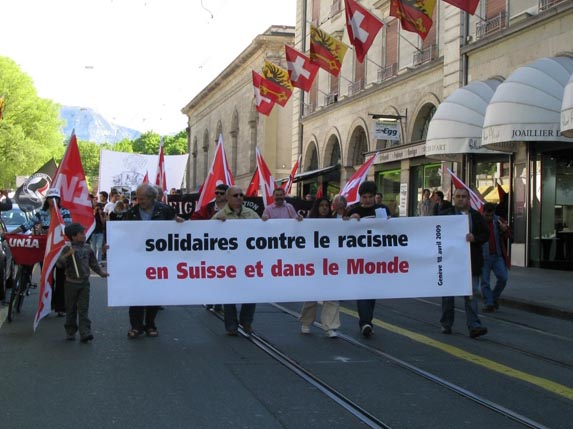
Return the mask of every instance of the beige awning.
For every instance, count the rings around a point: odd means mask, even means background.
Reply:
[[[564,91],[562,104],[561,115],[561,132],[563,136],[569,137],[573,137],[573,74],[572,74],[566,86]]]
[[[531,141],[572,141],[561,136],[561,111],[564,89],[573,72],[573,59],[566,57],[552,57],[539,59],[517,69],[497,88],[486,110],[481,144],[487,147],[505,151],[514,150],[514,142]]]
[[[482,131],[486,109],[496,89],[502,81],[493,80],[476,81],[456,90],[440,104],[430,122],[426,139],[426,146],[425,155],[429,158],[444,160],[459,160],[460,155],[474,153],[484,154],[491,153],[500,153],[481,146]]]

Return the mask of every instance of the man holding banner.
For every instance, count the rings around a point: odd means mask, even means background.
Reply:
[[[475,338],[487,334],[487,328],[482,325],[478,315],[478,301],[477,296],[479,289],[479,278],[483,264],[482,245],[488,241],[489,237],[489,229],[482,215],[477,211],[470,207],[470,198],[469,191],[464,188],[457,188],[454,194],[454,207],[441,213],[447,215],[464,215],[468,216],[470,232],[466,234],[466,239],[470,244],[471,271],[472,281],[472,296],[464,296],[466,317],[470,337]],[[450,296],[442,298],[442,316],[440,320],[442,327],[442,333],[447,334],[451,334],[454,321],[455,310],[454,307],[454,297]]]

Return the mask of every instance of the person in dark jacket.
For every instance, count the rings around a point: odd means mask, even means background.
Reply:
[[[469,231],[466,235],[466,241],[470,242],[470,251],[472,278],[472,296],[464,296],[467,324],[470,338],[475,338],[487,334],[487,328],[483,326],[478,314],[478,304],[479,280],[483,263],[482,245],[488,241],[489,237],[489,229],[482,215],[477,211],[470,207],[469,193],[467,189],[456,189],[454,195],[454,206],[448,210],[442,212],[441,215],[463,215],[468,216],[469,224]],[[454,321],[455,310],[454,307],[454,297],[442,297],[442,316],[440,320],[442,327],[442,333],[447,334],[451,334]]]
[[[444,199],[444,195],[442,191],[437,190],[433,192],[431,197],[432,203],[432,209],[433,215],[439,215],[443,212],[447,210],[451,209],[452,205],[450,201]]]
[[[91,330],[91,322],[88,317],[90,292],[90,268],[102,277],[110,276],[99,264],[91,246],[87,245],[83,226],[78,223],[71,223],[64,228],[65,235],[71,240],[71,244],[63,248],[57,262],[58,267],[65,269],[65,299],[66,321],[64,326],[67,334],[67,340],[73,341],[79,328],[81,342],[86,343],[94,339]]]
[[[175,211],[172,207],[157,201],[158,192],[154,186],[147,183],[143,183],[137,187],[136,192],[137,205],[135,205],[126,212],[123,220],[131,221],[170,220],[174,219],[181,223],[184,219],[177,217]],[[128,332],[128,338],[133,339],[145,334],[150,337],[157,337],[159,333],[155,324],[155,319],[161,306],[130,306],[129,313],[131,328]]]

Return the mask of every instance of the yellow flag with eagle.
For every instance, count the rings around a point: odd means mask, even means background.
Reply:
[[[261,95],[267,97],[282,106],[286,104],[292,93],[293,87],[288,74],[287,70],[265,59],[265,63],[262,69],[262,79],[259,85],[259,90]]]
[[[436,2],[436,0],[391,0],[390,15],[399,19],[404,30],[418,33],[422,39],[425,39],[433,23],[432,17]]]
[[[347,45],[333,37],[329,34],[316,27],[311,25],[310,36],[310,55],[309,55],[311,62],[322,68],[336,77],[339,75],[343,59],[348,49]]]

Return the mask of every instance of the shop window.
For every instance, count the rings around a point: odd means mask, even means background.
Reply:
[[[383,194],[383,202],[390,210],[390,215],[394,217],[400,216],[399,204],[400,202],[400,184],[401,170],[398,169],[379,172],[376,177],[376,181],[379,192]]]

